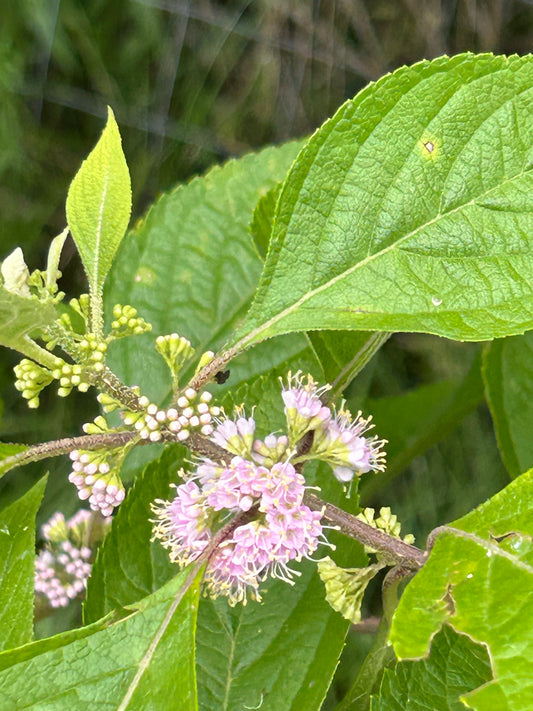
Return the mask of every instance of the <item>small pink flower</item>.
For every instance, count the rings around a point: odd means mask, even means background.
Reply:
[[[313,378],[309,375],[304,379],[300,370],[294,376],[290,372],[287,381],[287,387],[282,386],[282,397],[284,404],[290,443],[293,447],[306,432],[325,427],[331,418],[331,410],[321,402],[321,396],[329,389],[329,385],[318,387]]]

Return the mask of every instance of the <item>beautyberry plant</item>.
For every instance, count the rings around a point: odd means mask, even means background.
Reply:
[[[60,456],[71,461],[67,481],[76,515],[55,512],[36,541],[35,521],[47,478],[0,509],[0,699],[4,708],[84,708],[201,710],[256,708],[273,711],[426,708],[533,709],[531,612],[533,604],[533,454],[529,432],[533,421],[531,368],[533,284],[533,57],[462,54],[404,67],[372,84],[347,103],[308,140],[271,148],[227,163],[163,196],[126,236],[131,213],[131,185],[117,124],[111,109],[101,137],[71,183],[66,202],[66,229],[51,242],[45,269],[31,272],[19,247],[1,262],[0,343],[20,353],[13,384],[38,418],[42,390],[53,388],[59,397],[94,392],[102,411],[77,436],[37,444],[1,443],[0,477],[23,464]],[[485,498],[465,489],[461,518],[432,527],[424,548],[406,533],[385,497],[385,485],[415,457],[440,439],[485,396],[511,483],[468,514],[470,503]],[[448,383],[434,383],[404,395],[374,400],[376,429],[365,383],[373,371],[387,381],[383,354],[372,360],[393,332],[414,332],[479,343],[470,369],[452,393]],[[87,291],[69,298],[59,288],[61,252],[70,234],[87,275]],[[83,599],[83,625],[35,641],[32,622],[71,610]],[[374,644],[357,673],[340,657],[345,643],[370,628]],[[373,578],[381,603],[364,599]]]

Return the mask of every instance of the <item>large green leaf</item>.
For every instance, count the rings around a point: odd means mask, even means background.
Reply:
[[[485,648],[472,642],[468,637],[456,633],[447,626],[433,638],[430,656],[426,659],[414,662],[399,662],[393,670],[385,670],[378,697],[372,698],[371,711],[426,711],[430,710],[447,711],[464,711],[465,707],[459,700],[460,696],[476,688],[491,678],[490,663]]]
[[[129,173],[122,147],[119,131],[112,111],[109,107],[107,124],[96,146],[83,163],[70,186],[66,203],[67,221],[87,274],[92,294],[100,293],[116,252],[127,228],[131,212],[131,187]]]
[[[459,631],[488,646],[494,680],[466,696],[470,707],[481,710],[492,709],[515,711],[533,707],[533,686],[530,663],[533,653],[533,641],[529,624],[523,623],[533,616],[533,473],[528,471],[488,502],[439,533],[427,563],[407,587],[394,617],[390,638],[398,658],[418,658],[427,654],[432,637],[446,621]]]
[[[119,711],[143,709],[157,711],[171,708],[177,711],[192,711],[196,709],[194,657],[194,640],[199,584],[199,575],[187,589],[188,570],[183,572],[154,594],[140,602],[129,617],[104,629],[95,626],[93,634],[72,640],[72,633],[66,633],[69,643],[49,649],[41,643],[35,643],[43,652],[7,667],[0,674],[0,700],[4,709],[32,708],[61,710],[74,708],[78,710],[99,708]],[[17,660],[17,649],[12,656]]]
[[[533,326],[533,259],[531,245],[533,214],[531,207],[533,140],[533,58],[465,54],[404,67],[365,88],[318,131],[300,153],[284,185],[279,201],[267,259],[254,305],[230,344],[238,350],[277,334],[321,328],[396,331],[424,331],[464,340],[479,340],[524,332]]]
[[[154,335],[177,332],[190,339],[198,353],[221,346],[232,334],[247,310],[261,271],[261,261],[253,247],[249,226],[257,199],[283,178],[300,148],[301,143],[292,143],[276,148],[270,148],[227,163],[161,197],[122,245],[109,279],[106,303],[111,308],[114,303],[132,303],[153,326]],[[116,342],[110,352],[109,364],[129,383],[138,383],[148,389],[152,398],[161,403],[170,391],[170,380],[162,360],[153,349],[153,335]],[[287,356],[287,350],[302,348],[302,336],[268,345],[263,350],[266,370]],[[149,374],[149,381],[143,382],[142,372]],[[232,385],[236,375],[232,366]],[[241,365],[241,377],[247,377]]]
[[[84,619],[86,623],[96,621],[112,610],[119,610],[154,592],[179,571],[177,565],[170,563],[168,554],[158,542],[151,543],[152,529],[150,504],[157,498],[168,499],[170,483],[178,481],[178,470],[188,452],[184,447],[177,445],[166,448],[162,456],[147,466],[140,477],[136,480],[125,501],[119,508],[114,518],[112,527],[99,550],[88,584],[87,596],[84,606]]]
[[[387,338],[387,334],[377,333],[336,331],[317,331],[308,333],[308,338],[323,369],[325,382],[332,384],[333,388],[330,394],[332,399],[337,398],[366,364]],[[258,255],[264,261],[273,230],[277,202],[281,191],[281,181],[260,199],[254,211],[250,229]]]
[[[0,650],[16,647],[32,640],[33,633],[34,572],[35,550],[35,517],[41,501],[46,483],[46,476],[22,497],[0,512]]]
[[[493,342],[485,349],[483,372],[487,397],[495,427],[498,443],[503,460],[510,474],[515,477],[533,466],[533,333],[529,332],[523,335]]]
[[[269,585],[262,604],[251,602],[245,607],[229,608],[225,600],[201,600],[197,635],[198,683],[199,708],[203,711],[228,711],[248,707],[259,707],[263,711],[314,711],[319,709],[330,682],[343,646],[348,623],[326,603],[323,585],[312,564],[305,564],[302,575],[292,589],[280,581]]]

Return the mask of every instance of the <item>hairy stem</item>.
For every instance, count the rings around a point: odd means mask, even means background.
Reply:
[[[69,453],[77,449],[84,449],[88,450],[119,447],[128,443],[139,434],[135,432],[112,432],[103,434],[87,435],[70,438],[64,438],[30,446],[21,452],[10,456],[0,461],[0,477],[12,469],[22,465]]]
[[[188,386],[198,391],[208,382],[213,379],[216,374],[226,366],[228,362],[241,352],[241,349],[237,349],[233,348],[226,351],[223,351],[215,356],[210,362],[194,375],[190,381]]]
[[[125,409],[135,411],[142,409],[139,404],[139,395],[133,389],[126,385],[105,365],[104,368],[96,379],[95,384],[99,389],[119,401],[123,405]]]
[[[325,502],[314,494],[306,492],[304,499],[304,503],[314,510],[323,511],[323,517],[331,523],[338,527],[341,532],[370,547],[387,555],[393,560],[404,567],[414,570],[421,568],[425,563],[427,555],[424,551],[412,545],[406,543],[364,522],[332,504]]]
[[[25,336],[21,341],[17,343],[16,348],[17,351],[50,370],[56,369],[56,357],[51,353],[40,346],[28,336]]]
[[[410,570],[416,570],[423,566],[427,557],[427,553],[388,534],[373,527],[330,503],[324,501],[308,491],[304,497],[304,503],[314,510],[322,511],[325,519],[339,528],[341,532],[368,546],[387,555],[394,562]],[[13,455],[1,461],[1,475],[17,466],[68,453],[76,449],[96,449],[122,447],[138,437],[138,433],[134,431],[124,431],[90,435],[56,440],[31,446],[22,452]],[[193,433],[187,441],[187,445],[193,452],[216,462],[228,461],[234,456],[200,434]],[[168,431],[163,433],[162,440],[166,442],[178,442],[176,435]],[[144,439],[137,444],[147,443]]]

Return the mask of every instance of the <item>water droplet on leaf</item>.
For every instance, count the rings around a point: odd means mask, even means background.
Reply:
[[[441,305],[443,301],[442,300],[441,298],[435,296],[433,297],[432,298],[432,304],[437,307]]]

